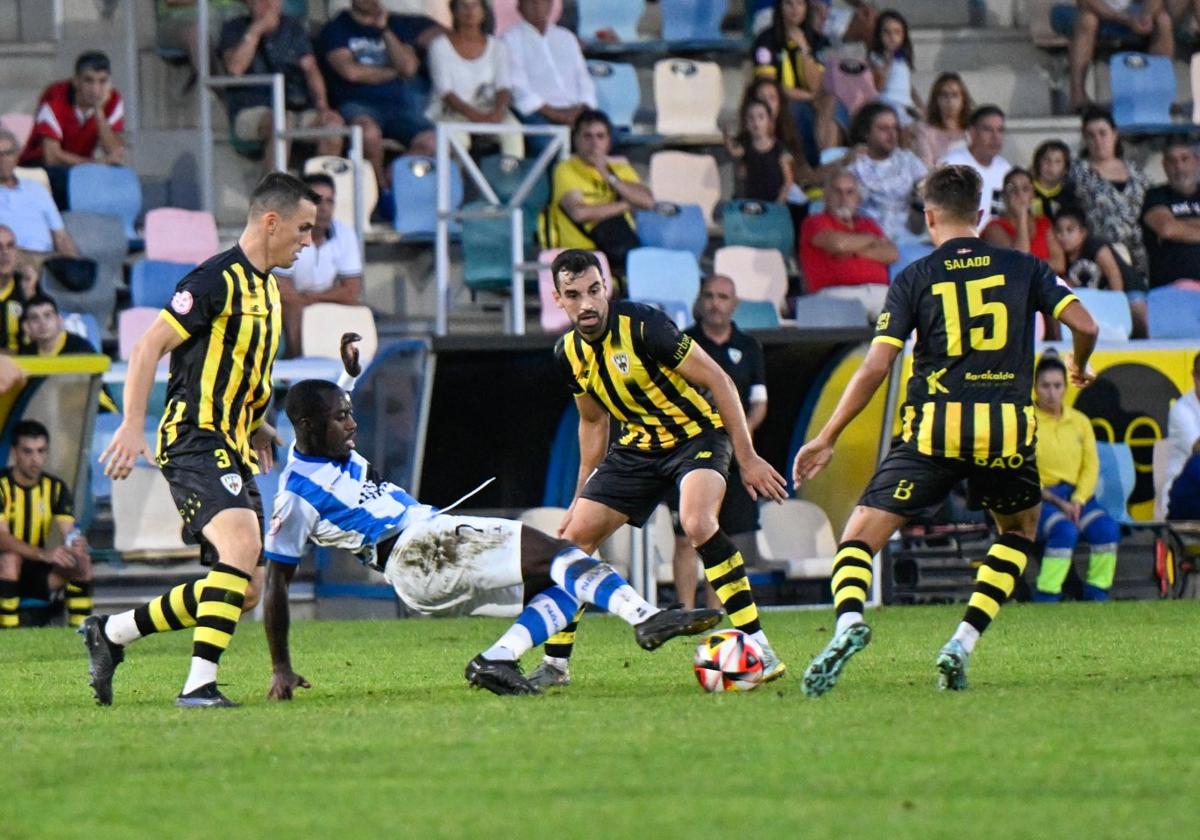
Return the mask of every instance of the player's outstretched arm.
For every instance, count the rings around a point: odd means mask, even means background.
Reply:
[[[742,480],[752,499],[765,498],[781,502],[786,496],[786,481],[768,462],[756,453],[739,395],[731,379],[700,346],[693,344],[691,351],[675,370],[691,384],[708,389],[726,430],[730,436]]]
[[[844,429],[869,403],[880,386],[886,378],[901,349],[890,342],[874,341],[870,347],[863,363],[851,378],[832,415],[818,434],[798,451],[793,464],[793,481],[797,488],[803,481],[815,477],[831,460],[835,443]]]
[[[580,414],[580,421],[578,430],[580,453],[580,467],[574,497],[571,505],[556,531],[556,536],[560,538],[566,532],[574,513],[575,503],[588,479],[603,459],[608,447],[610,417],[604,408],[589,394],[576,395],[576,404]]]
[[[130,474],[140,454],[150,460],[154,459],[147,444],[144,428],[147,404],[159,359],[183,343],[183,338],[163,317],[155,320],[133,349],[129,363],[124,393],[124,416],[121,424],[99,459],[100,463],[105,464],[105,474],[116,480],[123,479]]]
[[[1073,339],[1073,353],[1065,360],[1071,381],[1076,387],[1083,388],[1095,381],[1095,374],[1089,369],[1088,362],[1095,347],[1098,335],[1098,326],[1086,308],[1077,299],[1067,304],[1059,314],[1058,320],[1071,330]]]
[[[288,599],[288,587],[297,567],[269,561],[264,602],[264,624],[272,661],[272,679],[267,698],[274,700],[291,700],[296,687],[310,688],[311,684],[302,676],[294,672],[291,665],[288,641],[290,618]]]

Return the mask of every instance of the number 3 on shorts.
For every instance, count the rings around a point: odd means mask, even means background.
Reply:
[[[228,469],[232,466],[232,462],[228,453],[227,450],[222,448],[214,450],[214,454],[219,468],[224,469]]]

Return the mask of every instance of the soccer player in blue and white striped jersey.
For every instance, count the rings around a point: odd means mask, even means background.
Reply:
[[[519,672],[518,657],[565,627],[581,604],[594,604],[633,624],[639,646],[651,651],[677,635],[701,633],[719,623],[718,610],[659,610],[644,600],[614,569],[572,546],[512,520],[452,515],[421,504],[401,488],[380,478],[354,449],[356,425],[349,395],[334,383],[308,379],[291,387],[284,407],[296,430],[296,443],[283,474],[265,546],[269,563],[264,620],[274,669],[269,698],[290,699],[296,689],[310,684],[292,669],[287,639],[289,623],[287,589],[308,543],[350,550],[385,575],[409,610],[426,615],[519,615],[516,622],[494,645],[470,661],[464,674],[469,682],[499,694],[541,693]]]

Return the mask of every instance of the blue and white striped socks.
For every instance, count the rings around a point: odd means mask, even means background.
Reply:
[[[594,559],[578,548],[572,547],[560,552],[551,563],[550,578],[578,601],[593,604],[621,618],[631,625],[638,624],[660,611],[639,595],[628,582],[609,565]]]
[[[514,623],[496,643],[482,654],[485,659],[494,660],[515,661],[531,648],[541,645],[550,637],[566,627],[579,607],[578,601],[560,587],[553,586],[533,597]]]

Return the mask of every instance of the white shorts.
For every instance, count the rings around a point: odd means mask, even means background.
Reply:
[[[386,563],[384,576],[408,608],[423,615],[479,615],[509,617],[519,614],[522,605],[523,587],[520,558],[521,522],[507,519],[446,515],[438,515],[405,529],[397,540]]]

